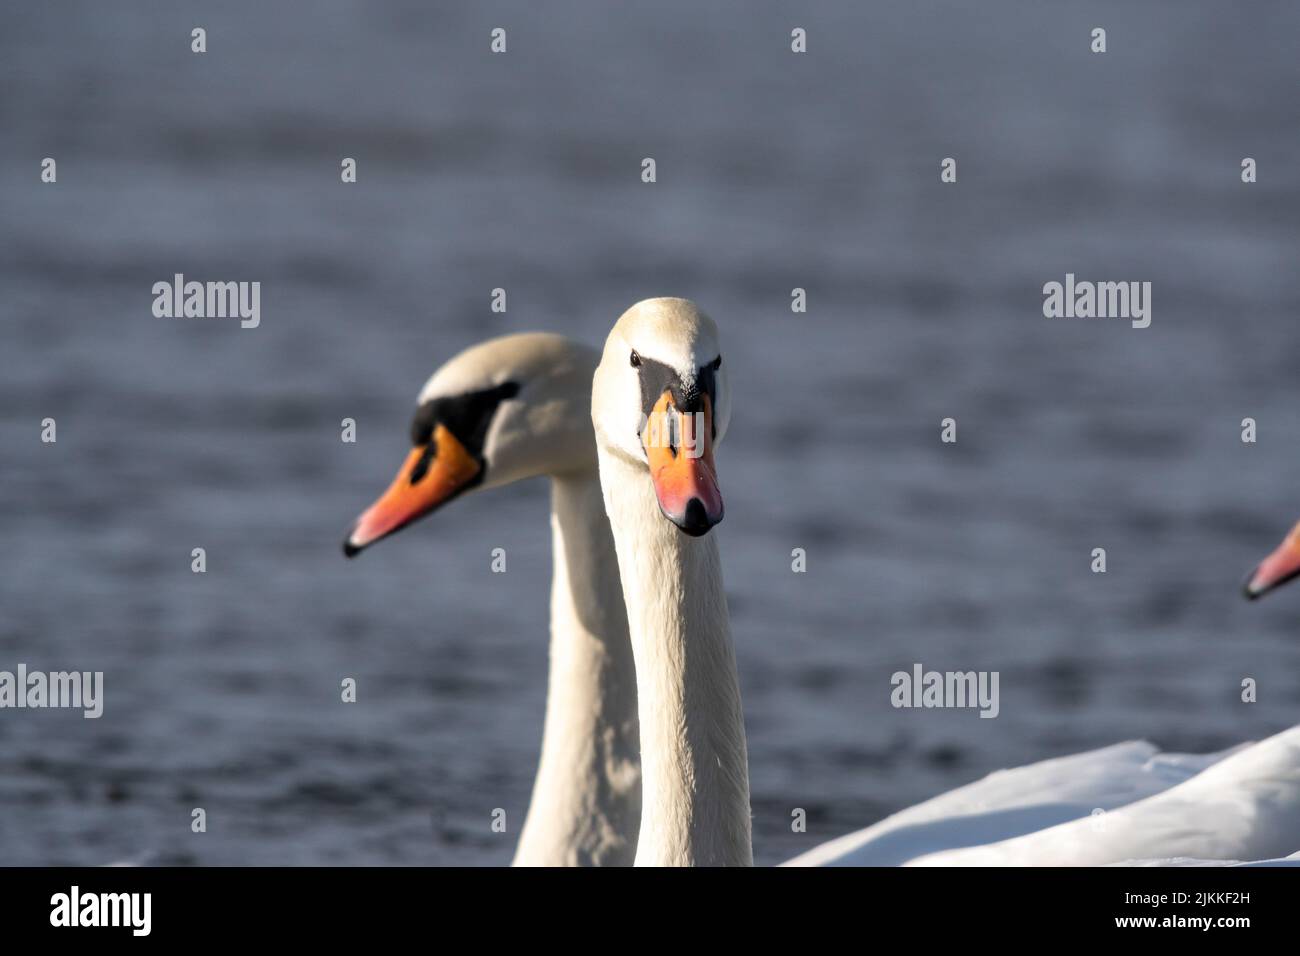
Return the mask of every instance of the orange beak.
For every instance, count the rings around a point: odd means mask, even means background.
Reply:
[[[366,547],[412,523],[474,484],[481,475],[482,466],[447,428],[438,423],[434,429],[431,444],[412,449],[388,490],[357,519],[345,540],[343,548],[345,556],[352,557]]]
[[[1255,599],[1300,575],[1300,523],[1287,536],[1278,548],[1260,563],[1248,580],[1244,589],[1245,596],[1249,599]]]
[[[704,395],[702,410],[694,413],[679,412],[674,406],[671,392],[665,391],[654,406],[642,435],[654,489],[662,513],[689,536],[702,536],[723,519],[724,507],[717,480],[712,451],[712,409],[710,396]]]

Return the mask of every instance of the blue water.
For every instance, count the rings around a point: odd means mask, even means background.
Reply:
[[[1274,732],[1300,719],[1300,589],[1249,606],[1236,593],[1242,576],[1299,518],[1297,415],[1300,78],[1294,5],[953,3],[889,5],[487,3],[437,8],[322,2],[307,16],[286,4],[27,4],[8,11],[0,40],[0,563],[0,668],[104,670],[106,713],[0,711],[0,863],[498,864],[509,860],[529,795],[543,715],[549,549],[544,482],[468,499],[350,563],[338,553],[342,531],[396,471],[417,389],[440,362],[483,336],[544,327],[598,343],[625,306],[649,294],[692,296],[718,319],[735,393],[733,426],[717,457],[727,503],[722,545],[747,716],[757,862],[770,863],[995,769],[1143,735],[1171,749],[1211,749]],[[1000,671],[1001,715],[892,709],[889,676],[912,666]],[[154,319],[151,286],[174,275],[262,282],[262,325]],[[1041,286],[1065,277],[1153,282],[1153,325],[1042,318]],[[341,157],[358,158],[359,183],[339,183]],[[508,28],[508,54],[487,52],[494,26]],[[338,703],[342,677],[358,679],[358,704]],[[807,28],[809,53],[789,53],[791,27]],[[1089,53],[1089,30],[1107,27],[1109,52]],[[1258,159],[1259,183],[1239,182],[1242,156]],[[58,159],[58,185],[38,182],[44,156]],[[957,418],[958,444],[939,443],[939,421]],[[958,158],[958,183],[938,182],[943,157]],[[189,52],[192,27],[207,27],[208,53]],[[1238,440],[1244,416],[1259,421],[1258,444]],[[1259,680],[1258,703],[1239,702],[1242,678]],[[490,573],[492,548],[507,548],[509,573]],[[1108,573],[1089,573],[1092,548],[1107,548]],[[359,442],[339,442],[341,418],[357,419]],[[39,442],[41,418],[57,419],[57,444]],[[644,156],[656,157],[658,183],[639,182]],[[807,288],[808,313],[789,311],[794,286]],[[207,549],[208,573],[190,573],[193,547]],[[793,547],[807,549],[808,573],[790,573]],[[790,832],[792,808],[808,810],[808,833]],[[508,313],[488,310],[496,286],[508,289]],[[207,810],[207,833],[190,832],[192,808]],[[507,833],[490,830],[495,807],[507,811]]]

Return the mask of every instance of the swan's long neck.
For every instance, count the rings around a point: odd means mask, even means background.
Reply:
[[[751,865],[752,855],[747,754],[740,695],[716,537],[688,538],[660,514],[645,466],[600,449],[601,478],[618,557],[635,661],[642,747],[642,813],[636,865]]]
[[[640,814],[639,746],[635,671],[614,547],[595,472],[552,479],[552,530],[553,558],[549,684],[541,755],[529,809],[514,860],[514,865],[630,865],[635,855]]]

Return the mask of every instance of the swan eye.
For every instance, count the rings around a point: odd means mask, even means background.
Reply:
[[[632,367],[640,367],[641,363],[641,358],[636,350],[631,350],[630,363]]]
[[[722,357],[719,355],[711,364],[712,369],[716,370],[719,369],[722,363]]]

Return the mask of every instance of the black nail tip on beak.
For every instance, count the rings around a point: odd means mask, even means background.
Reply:
[[[351,541],[350,533],[345,539],[342,545],[342,551],[345,557],[351,559],[363,551],[365,546],[354,545]]]
[[[688,504],[683,517],[675,522],[681,531],[691,537],[700,537],[707,533],[717,522],[710,522],[703,504],[698,498],[692,498]]]
[[[1248,600],[1255,600],[1300,577],[1300,567],[1278,579],[1270,582],[1257,590],[1251,588],[1250,583],[1259,572],[1257,567],[1247,579],[1243,587],[1243,593]]]

